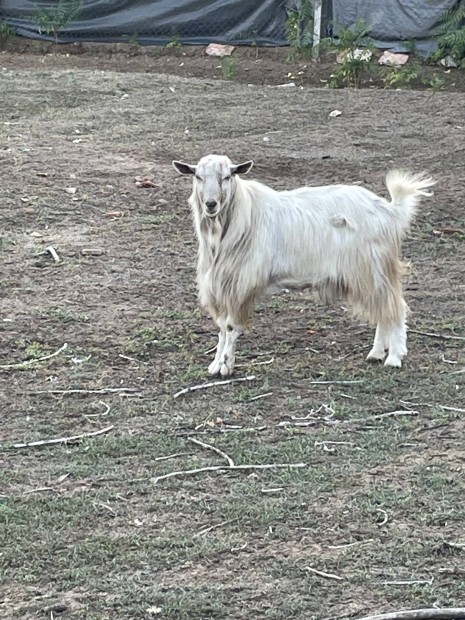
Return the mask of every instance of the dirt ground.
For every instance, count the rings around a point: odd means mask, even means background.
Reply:
[[[27,55],[7,51],[1,55],[0,244],[0,614],[1,618],[137,619],[322,619],[352,617],[405,608],[463,605],[465,596],[463,520],[464,434],[464,179],[465,111],[461,92],[303,89],[268,86],[284,81],[282,72],[263,84],[180,76],[110,67],[110,60]],[[191,184],[172,170],[172,158],[194,161],[208,152],[224,152],[234,160],[255,159],[252,176],[280,189],[337,182],[360,183],[385,196],[384,173],[394,166],[427,171],[438,179],[434,197],[424,200],[402,250],[412,264],[405,291],[411,309],[408,359],[400,372],[365,363],[374,330],[350,317],[342,306],[324,307],[310,292],[275,295],[257,307],[253,329],[239,341],[237,377],[250,379],[175,396],[180,389],[209,381],[206,371],[216,339],[213,323],[198,310],[194,278],[196,246],[187,200]],[[163,474],[228,463],[207,445],[217,447],[246,469],[198,472],[157,480]],[[65,443],[20,447],[20,443],[79,436]],[[59,254],[56,263],[47,247]]]

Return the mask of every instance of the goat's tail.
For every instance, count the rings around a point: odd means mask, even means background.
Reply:
[[[434,185],[437,182],[423,173],[415,174],[397,170],[393,170],[388,173],[386,177],[386,186],[391,198],[391,205],[395,210],[398,216],[403,230],[407,229],[415,213],[422,196],[431,196],[433,192],[427,192],[426,189]]]

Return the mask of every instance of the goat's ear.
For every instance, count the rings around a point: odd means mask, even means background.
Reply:
[[[253,166],[253,161],[252,160],[236,165],[231,165],[231,173],[232,175],[237,174],[246,174],[250,171]]]
[[[194,165],[190,165],[180,161],[172,161],[172,164],[175,170],[179,173],[183,175],[191,174],[195,174],[196,170],[196,166]]]

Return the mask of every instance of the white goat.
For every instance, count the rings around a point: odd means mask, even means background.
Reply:
[[[197,278],[200,303],[208,310],[220,329],[215,359],[209,366],[209,373],[227,376],[233,372],[237,339],[250,319],[255,301],[264,293],[282,288],[299,289],[315,286],[323,300],[345,299],[358,315],[377,325],[373,347],[367,356],[368,360],[384,360],[387,366],[400,367],[406,352],[406,305],[402,293],[402,264],[399,259],[401,239],[411,220],[422,195],[432,195],[424,191],[435,182],[428,177],[396,171],[388,172],[386,185],[391,198],[390,202],[359,186],[340,185],[304,188],[278,192],[258,182],[241,179],[237,174],[249,172],[253,164],[252,160],[235,166],[226,156],[207,155],[194,166],[175,160],[172,165],[181,174],[194,174],[193,191],[189,199],[199,243]]]

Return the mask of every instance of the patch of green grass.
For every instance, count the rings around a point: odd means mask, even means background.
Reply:
[[[236,59],[231,56],[226,56],[221,59],[221,70],[222,78],[226,80],[234,80],[237,75],[237,63]]]

